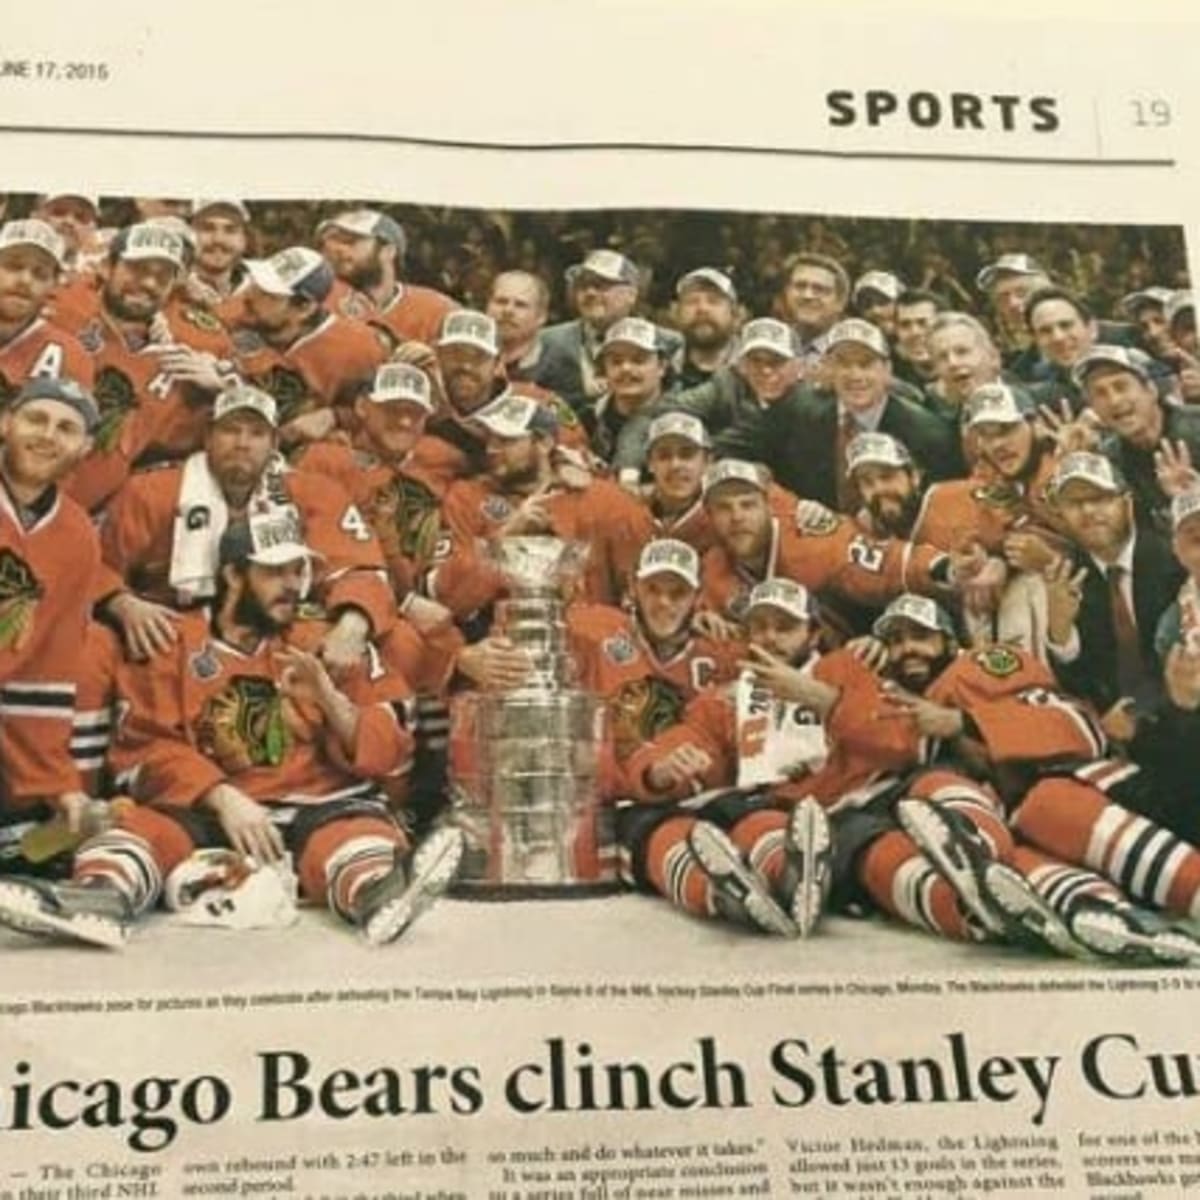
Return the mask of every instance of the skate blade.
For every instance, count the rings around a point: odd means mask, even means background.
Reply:
[[[431,834],[414,853],[410,884],[402,893],[381,905],[362,927],[365,939],[371,946],[382,946],[395,940],[444,893],[457,875],[463,856],[465,845],[462,831],[456,828],[446,828]]]
[[[1079,958],[1091,958],[1090,948],[1075,937],[1067,926],[1051,907],[1015,869],[998,862],[989,865],[985,873],[988,894],[995,904],[1017,929],[1025,934],[1025,941],[1032,941],[1064,957]],[[1022,940],[1018,932],[1017,941]]]
[[[128,937],[128,927],[118,921],[93,914],[80,913],[61,916],[46,910],[43,898],[35,890],[6,882],[0,882],[0,925],[34,936],[74,941],[110,949],[123,949]]]
[[[900,825],[921,851],[933,864],[938,873],[950,884],[963,906],[986,932],[993,937],[1002,938],[1008,933],[1005,923],[983,895],[976,866],[950,826],[932,803],[904,798],[897,803],[895,811]]]
[[[829,883],[829,857],[831,838],[828,822],[823,811],[815,801],[805,800],[795,807],[790,817],[787,838],[803,863],[801,878],[789,899],[788,912],[797,927],[800,937],[807,937],[814,931],[822,916]]]
[[[689,835],[688,845],[714,886],[734,901],[756,927],[764,932],[791,938],[799,937],[799,930],[795,923],[773,898],[763,883],[742,860],[735,847],[719,829],[699,822]]]
[[[1200,946],[1185,934],[1167,929],[1154,932],[1144,932],[1131,928],[1118,914],[1102,912],[1081,912],[1071,924],[1073,935],[1096,954],[1132,965],[1154,966],[1161,965],[1187,966],[1200,964]]]

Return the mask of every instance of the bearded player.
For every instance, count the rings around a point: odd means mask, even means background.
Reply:
[[[881,681],[847,649],[823,656],[817,650],[817,616],[808,590],[796,582],[776,578],[754,587],[745,616],[751,647],[736,685],[706,691],[691,703],[679,724],[639,749],[627,765],[627,777],[640,804],[625,826],[641,833],[640,860],[649,883],[679,907],[696,915],[722,915],[771,934],[807,934],[814,928],[830,891],[834,908],[868,905],[945,937],[967,940],[1007,938],[1065,948],[1071,943],[1042,902],[1005,862],[1013,846],[993,797],[970,780],[947,770],[929,770],[930,745],[913,726],[881,718],[885,698]],[[896,819],[893,803],[901,795],[931,800],[955,810],[989,849],[971,905],[962,900]]]
[[[230,525],[221,538],[219,586],[212,609],[184,615],[174,647],[145,664],[125,664],[117,677],[126,710],[111,757],[119,784],[138,804],[120,815],[117,827],[83,843],[77,852],[72,883],[59,885],[18,877],[0,883],[0,922],[24,932],[119,947],[131,921],[152,909],[172,871],[199,848],[227,847],[262,865],[293,855],[304,899],[327,905],[337,916],[359,927],[371,945],[394,940],[452,880],[463,849],[459,830],[439,829],[414,854],[384,795],[395,798],[411,765],[412,736],[407,727],[408,683],[372,652],[336,685],[314,652],[325,634],[324,621],[303,618],[300,607],[311,575],[312,551],[303,543],[294,511],[280,508]]]
[[[1166,963],[1192,962],[1200,958],[1200,946],[1190,934],[1128,900],[1186,918],[1200,916],[1200,853],[1151,818],[1170,809],[1170,797],[1156,795],[1154,776],[1133,763],[1113,758],[1099,721],[1087,705],[1061,692],[1047,667],[1025,652],[1001,644],[970,652],[957,650],[946,616],[928,599],[907,595],[894,600],[874,627],[888,651],[888,705],[894,719],[937,741],[957,762],[990,779],[1012,817],[1012,827],[1025,846],[1017,845],[1008,857],[1078,942],[1094,952],[1131,962]],[[897,806],[906,829],[969,908],[981,891],[981,872],[987,848],[982,838],[944,807],[908,799]],[[1003,910],[1007,897],[994,895]]]

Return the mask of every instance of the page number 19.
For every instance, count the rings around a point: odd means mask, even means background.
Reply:
[[[1162,128],[1170,125],[1172,121],[1172,112],[1170,104],[1163,98],[1138,98],[1130,101],[1134,116],[1134,124],[1139,127],[1154,128]]]

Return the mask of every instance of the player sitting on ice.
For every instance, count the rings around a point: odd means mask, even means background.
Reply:
[[[634,810],[633,822],[641,820],[647,878],[662,892],[691,912],[727,911],[771,932],[785,931],[778,909],[803,933],[813,928],[826,888],[833,908],[872,906],[942,936],[964,940],[1000,940],[1084,954],[1045,897],[1021,873],[1027,866],[1052,896],[1056,887],[1088,895],[1078,906],[1111,921],[1113,907],[1129,908],[1106,881],[1014,846],[993,791],[954,769],[927,767],[933,742],[920,720],[892,700],[900,683],[915,683],[925,663],[910,645],[916,635],[941,655],[954,656],[953,630],[946,615],[926,598],[908,596],[890,606],[878,627],[892,651],[880,679],[848,649],[820,657],[813,652],[813,607],[803,587],[776,579],[753,590],[747,620],[752,645],[746,673],[734,688],[710,689],[690,705],[681,724],[637,751],[626,767],[639,799],[655,807]],[[691,791],[736,783],[736,788],[704,803],[686,798]],[[1178,961],[1185,956],[1177,940],[1154,960]]]
[[[405,718],[409,685],[370,649],[336,686],[315,652],[328,626],[302,613],[314,553],[302,542],[295,510],[281,508],[229,525],[220,541],[218,585],[211,612],[197,610],[181,616],[174,644],[145,663],[123,663],[117,681],[125,711],[111,758],[120,785],[138,802],[112,829],[85,842],[77,852],[71,883],[56,885],[33,879],[8,878],[0,889],[0,923],[31,933],[119,947],[132,920],[152,909],[170,875],[198,849],[229,847],[258,865],[293,856],[302,895],[361,928],[368,942],[379,945],[397,937],[450,884],[462,854],[461,832],[439,829],[414,851],[383,795],[397,797],[411,763],[413,742]]]
[[[1129,902],[1128,897],[1183,917],[1200,917],[1200,853],[1149,817],[1170,805],[1153,773],[1113,756],[1093,710],[1061,691],[1046,666],[1025,652],[1003,645],[958,652],[948,617],[930,600],[909,594],[897,597],[874,626],[887,649],[886,705],[874,718],[910,728],[921,738],[936,739],[945,754],[990,778],[1010,810],[1018,845],[996,819],[967,821],[962,807],[909,796],[897,805],[897,816],[910,836],[959,895],[963,905],[986,924],[990,912],[1004,928],[1029,895],[1012,890],[1010,877],[997,877],[989,862],[998,852],[1044,900],[1045,931],[1057,945],[1064,925],[1077,945],[1133,964],[1200,962],[1200,943],[1190,933]]]

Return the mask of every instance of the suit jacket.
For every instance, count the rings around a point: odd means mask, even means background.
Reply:
[[[1080,642],[1080,653],[1069,663],[1064,663],[1051,652],[1051,665],[1065,690],[1091,701],[1102,714],[1120,698],[1117,675],[1117,647],[1107,579],[1088,555],[1078,551],[1076,565],[1087,569],[1076,627]],[[1132,582],[1134,614],[1143,661],[1158,683],[1161,672],[1155,656],[1155,635],[1160,617],[1176,597],[1185,575],[1172,553],[1168,542],[1147,523],[1137,522],[1133,561]],[[1161,686],[1150,686],[1137,698],[1141,713],[1155,708],[1161,697]]]
[[[817,500],[832,508],[837,508],[838,465],[836,461],[838,414],[837,400],[830,391],[802,388],[789,393],[765,410],[757,428],[756,458],[768,465],[780,483],[799,496]],[[889,393],[877,428],[903,442],[930,482],[964,475],[966,470],[958,434],[945,420],[920,405],[895,393]]]

